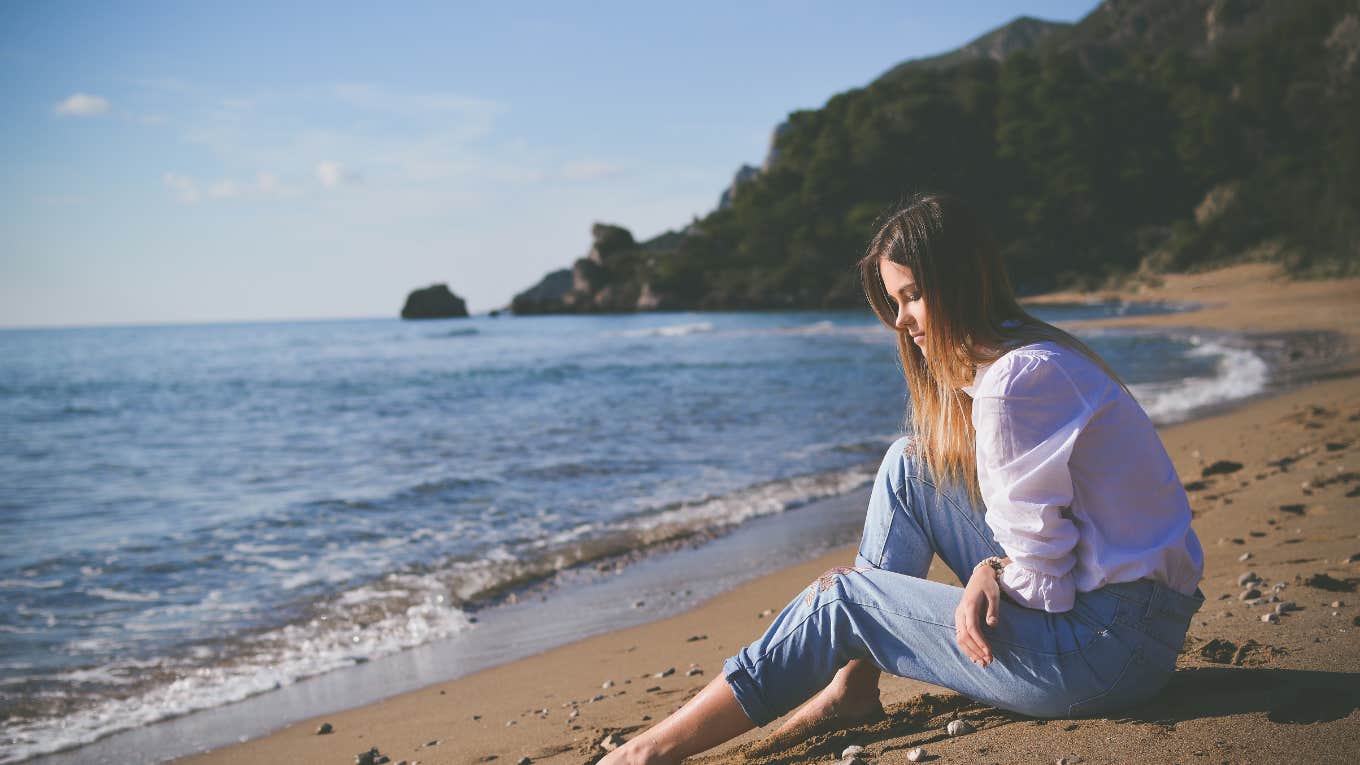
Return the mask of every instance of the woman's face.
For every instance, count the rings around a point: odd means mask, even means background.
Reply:
[[[919,288],[916,284],[911,269],[886,259],[879,259],[879,270],[886,290],[897,309],[895,324],[898,330],[909,333],[912,340],[924,353],[924,339],[927,326],[927,313],[924,299]]]

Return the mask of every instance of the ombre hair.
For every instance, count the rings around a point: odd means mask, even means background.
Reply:
[[[972,383],[978,366],[994,361],[1014,347],[1048,340],[1085,354],[1122,387],[1121,379],[1092,349],[1072,335],[1032,316],[1018,303],[997,248],[987,228],[960,199],[947,194],[919,192],[883,215],[858,267],[867,301],[878,318],[897,333],[897,343],[911,402],[909,425],[914,437],[916,454],[934,475],[960,482],[978,497],[975,436],[971,418],[973,399],[959,388]],[[896,323],[897,309],[882,280],[878,262],[885,259],[909,268],[925,305],[927,318],[923,352]]]

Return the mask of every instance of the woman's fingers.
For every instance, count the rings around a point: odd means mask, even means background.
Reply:
[[[956,613],[956,639],[963,651],[972,661],[983,664],[990,660],[990,653],[981,637],[980,631],[977,625],[977,614],[982,603],[965,603]]]
[[[987,599],[987,626],[994,626],[999,623],[999,590],[995,592],[989,591],[986,593]]]
[[[980,660],[980,654],[968,633],[967,626],[967,612],[962,604],[955,612],[956,642],[969,659],[976,662]]]

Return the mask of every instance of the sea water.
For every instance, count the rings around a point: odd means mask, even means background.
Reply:
[[[906,396],[892,335],[867,313],[850,311],[473,318],[436,321],[362,320],[0,331],[0,603],[0,762],[15,761],[199,709],[222,705],[307,678],[456,635],[471,628],[469,610],[499,593],[598,558],[735,526],[859,488],[869,481],[885,447],[904,430]],[[1155,420],[1164,423],[1263,389],[1268,369],[1250,350],[1189,334],[1107,330],[1084,336],[1122,375]],[[1098,305],[1040,309],[1053,322],[1101,317],[1128,307]]]

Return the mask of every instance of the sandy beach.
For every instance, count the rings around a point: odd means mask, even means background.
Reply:
[[[932,762],[1182,762],[1187,763],[1352,762],[1360,752],[1360,465],[1360,388],[1355,350],[1360,333],[1360,279],[1293,283],[1271,265],[1245,265],[1202,274],[1166,277],[1162,285],[1122,293],[1049,295],[1047,301],[1114,299],[1201,303],[1195,312],[1101,320],[1103,325],[1192,328],[1250,333],[1274,366],[1272,387],[1265,395],[1206,417],[1164,428],[1161,435],[1190,494],[1197,532],[1205,548],[1204,606],[1192,624],[1174,681],[1159,697],[1115,719],[1035,720],[979,705],[950,691],[908,679],[885,676],[882,691],[888,717],[876,723],[817,736],[785,750],[761,753],[758,745],[778,724],[756,730],[693,761],[706,762],[814,763],[835,761],[847,745],[860,744],[871,763],[906,763],[908,749],[924,746]],[[613,735],[629,738],[675,709],[720,671],[723,660],[762,631],[771,616],[825,569],[854,559],[848,546],[813,560],[795,561],[674,617],[608,633],[359,708],[291,724],[263,737],[178,761],[186,763],[349,763],[373,746],[392,763],[584,763],[600,757],[599,742]],[[1239,577],[1250,570],[1260,577],[1261,602],[1243,601]],[[948,737],[944,725],[953,718],[969,719],[976,732]],[[846,514],[863,514],[862,495],[846,497]],[[937,559],[930,578],[958,584]],[[1292,603],[1274,623],[1261,619],[1282,603]]]

